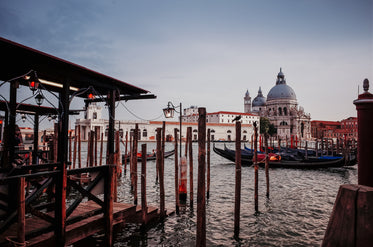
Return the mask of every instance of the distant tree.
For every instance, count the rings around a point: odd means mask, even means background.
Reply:
[[[263,134],[267,133],[268,134],[271,136],[277,134],[277,130],[274,125],[275,124],[270,123],[269,119],[265,117],[261,117],[260,120],[260,133]]]

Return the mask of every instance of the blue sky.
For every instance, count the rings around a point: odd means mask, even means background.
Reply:
[[[157,95],[158,99],[128,102],[125,106],[142,119],[154,119],[162,114],[161,110],[171,100],[176,106],[180,102],[186,107],[193,105],[204,107],[210,112],[221,111],[243,111],[243,96],[248,89],[252,98],[256,96],[260,85],[265,96],[275,84],[277,74],[281,66],[289,85],[294,89],[300,106],[310,113],[313,120],[338,120],[357,115],[352,101],[357,98],[359,85],[362,93],[362,81],[367,77],[373,85],[373,0],[348,1],[344,0],[274,0],[256,1],[252,0],[158,1],[107,1],[97,0],[75,1],[35,0],[31,1],[3,0],[0,4],[0,36],[62,58],[146,89]],[[117,110],[117,119],[136,119],[119,103]],[[5,89],[1,88],[1,94],[6,94]],[[75,108],[83,107],[76,102]]]

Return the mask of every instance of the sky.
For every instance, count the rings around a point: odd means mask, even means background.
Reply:
[[[181,102],[183,108],[193,106],[206,107],[207,112],[225,111],[244,112],[243,98],[247,89],[252,99],[256,96],[260,85],[265,97],[275,84],[277,75],[281,67],[288,85],[294,89],[299,104],[315,120],[339,121],[350,116],[356,116],[356,109],[352,102],[362,91],[363,79],[368,78],[373,84],[373,0],[211,0],[165,1],[139,0],[133,1],[121,0],[43,0],[1,0],[0,5],[0,36],[116,78],[147,90],[156,95],[158,99],[123,102],[117,105],[116,118],[122,120],[132,119],[163,120],[162,111],[170,100],[177,107]],[[84,107],[80,100],[73,104],[74,109]],[[6,87],[1,87],[0,94],[5,97],[7,93]]]

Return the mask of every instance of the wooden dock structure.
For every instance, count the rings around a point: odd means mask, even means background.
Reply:
[[[0,246],[4,245],[8,238],[17,246],[65,246],[101,230],[105,232],[105,246],[113,246],[113,225],[136,219],[139,211],[134,205],[115,203],[117,175],[118,168],[115,161],[120,154],[114,149],[115,131],[115,105],[118,100],[154,99],[156,96],[143,89],[114,78],[6,39],[0,37],[0,52],[6,54],[1,64],[0,80],[9,84],[9,97],[0,106],[0,110],[5,112],[4,127],[4,144],[0,154]],[[84,98],[86,105],[97,102],[105,102],[108,107],[109,123],[107,131],[106,165],[91,167],[72,169],[68,156],[69,152],[69,126],[70,104],[76,97]],[[34,119],[34,142],[32,152],[32,161],[27,164],[17,162],[16,118],[17,114],[31,115]],[[55,143],[51,159],[43,160],[39,155],[40,151],[38,145],[39,116],[45,116],[50,114],[58,115],[58,121],[55,127]],[[29,87],[37,105],[27,105],[17,101],[17,91],[20,86]],[[81,183],[78,178],[88,173],[92,178],[88,184]],[[46,100],[52,107],[43,107],[44,92],[48,92],[52,100]],[[155,209],[148,207],[149,217],[154,214]],[[76,195],[70,195],[73,190]],[[54,106],[53,101],[59,102]]]

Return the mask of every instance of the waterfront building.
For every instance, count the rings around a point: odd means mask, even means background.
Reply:
[[[241,116],[242,128],[242,133],[241,134],[242,140],[250,140],[250,139],[254,132],[253,125],[254,121],[259,123],[259,116],[254,114],[237,112],[221,111],[218,112],[208,113],[206,119],[206,128],[211,130],[211,140],[222,141],[235,141],[235,122],[232,120],[238,116]],[[80,137],[82,141],[88,140],[89,131],[95,131],[99,140],[101,139],[101,133],[103,133],[103,138],[105,142],[107,139],[109,120],[101,119],[101,114],[102,108],[94,103],[91,103],[85,110],[83,119],[77,119],[74,126],[80,126]],[[127,120],[115,120],[115,128],[119,133],[121,138],[125,138],[126,133],[128,133],[128,138],[134,134],[135,125],[138,124],[139,131],[138,140],[143,141],[155,141],[156,129],[162,127],[162,121]],[[187,128],[192,126],[192,140],[198,140],[198,106],[193,106],[184,110],[185,115],[182,116],[182,138],[185,140]],[[171,122],[167,120],[165,136],[167,140],[172,141],[174,138],[174,128],[179,128],[179,122],[175,121]]]
[[[321,138],[345,139],[352,140],[357,140],[358,134],[358,130],[357,117],[351,117],[338,121],[323,121],[315,120],[311,122],[312,130],[312,137],[320,139]]]
[[[318,139],[329,136],[330,138],[332,135],[331,133],[337,132],[336,131],[341,129],[341,123],[338,121],[329,121],[313,120],[312,122],[311,120],[312,137]]]
[[[266,98],[263,95],[261,87],[259,87],[258,95],[253,99],[252,104],[251,112],[248,110],[251,109],[245,105],[247,105],[246,94],[244,100],[245,109],[247,113],[253,113],[259,115],[259,116],[268,118],[271,123],[277,128],[277,134],[281,139],[288,138],[311,139],[311,119],[310,114],[304,111],[303,107],[298,106],[296,95],[294,91],[286,82],[285,76],[280,67],[280,72],[278,73],[275,86],[271,88]]]

